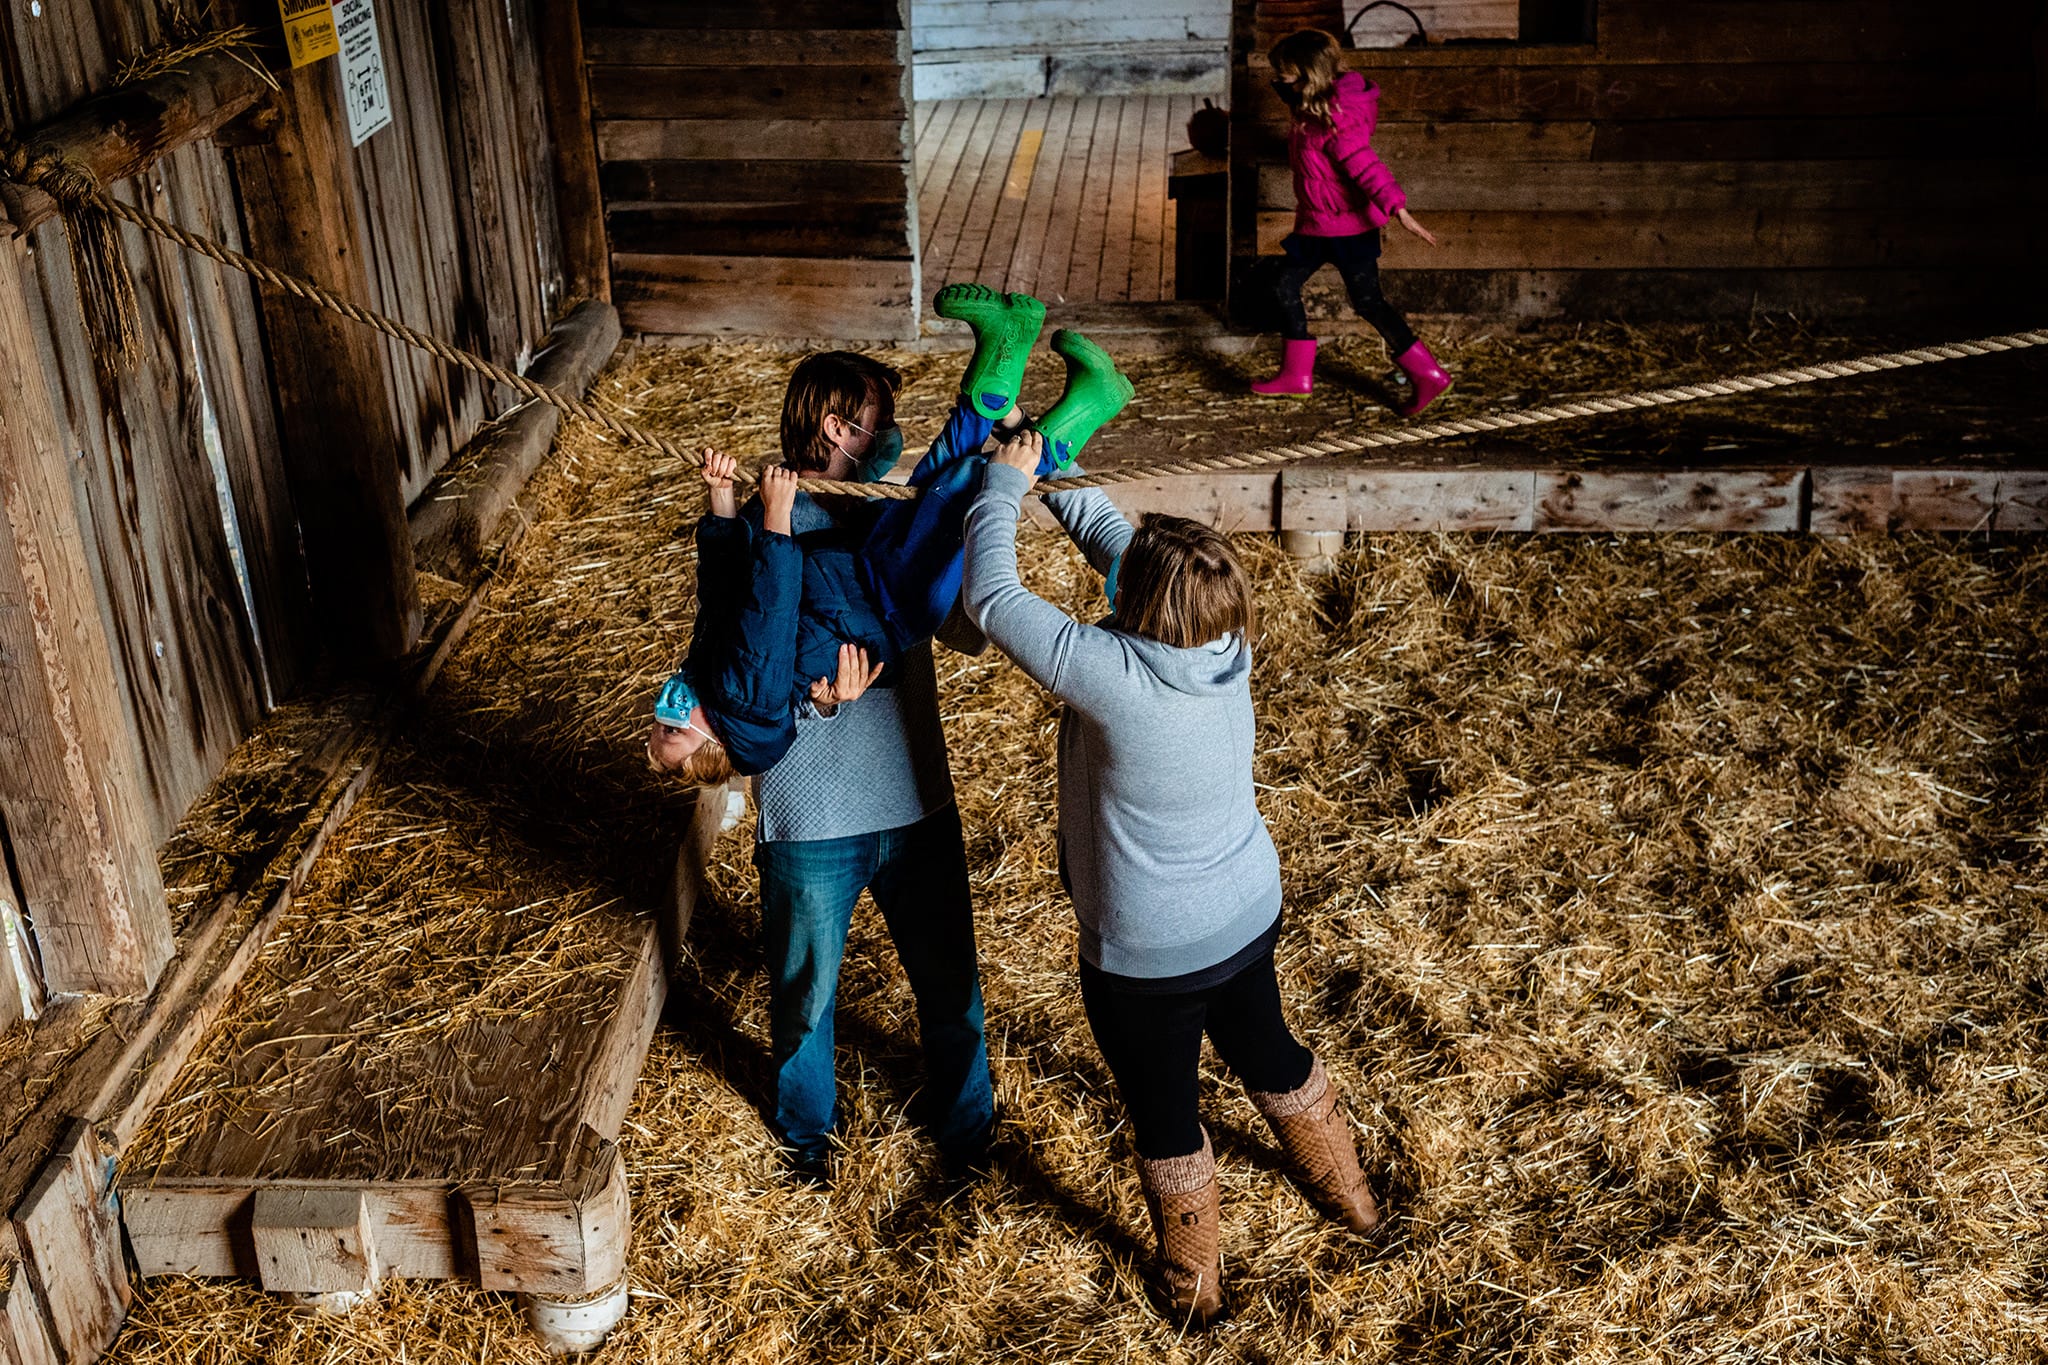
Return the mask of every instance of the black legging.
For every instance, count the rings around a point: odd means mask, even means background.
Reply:
[[[1223,982],[1190,992],[1160,993],[1149,983],[1108,975],[1083,962],[1079,968],[1083,1003],[1093,1033],[1128,1111],[1138,1152],[1147,1159],[1160,1160],[1192,1154],[1203,1147],[1198,1108],[1198,1069],[1202,1039],[1206,1031],[1226,1065],[1251,1090],[1285,1094],[1307,1083],[1314,1055],[1293,1036],[1283,1018],[1271,944],[1250,963]]]
[[[1354,236],[1322,237],[1291,234],[1283,240],[1284,257],[1274,259],[1269,266],[1272,295],[1285,323],[1284,337],[1300,341],[1311,338],[1301,294],[1306,281],[1325,264],[1335,265],[1343,278],[1354,309],[1382,335],[1394,356],[1400,356],[1418,340],[1401,314],[1386,300],[1379,287],[1377,262],[1380,252],[1380,236],[1376,230]]]

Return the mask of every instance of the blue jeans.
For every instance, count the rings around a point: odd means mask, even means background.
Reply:
[[[881,910],[915,998],[926,1067],[926,1095],[940,1153],[952,1165],[979,1157],[992,1127],[993,1110],[964,846],[957,809],[950,805],[914,824],[870,834],[820,840],[757,843],[754,860],[760,874],[765,954],[771,981],[771,1046],[776,1068],[773,1124],[802,1165],[823,1161],[836,1120],[834,1013],[840,966],[856,901],[867,888]]]

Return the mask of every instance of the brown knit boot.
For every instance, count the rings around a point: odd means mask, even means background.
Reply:
[[[1223,1315],[1225,1306],[1220,1287],[1220,1201],[1212,1146],[1205,1130],[1202,1149],[1190,1155],[1154,1161],[1139,1157],[1139,1171],[1159,1248],[1155,1279],[1176,1320],[1193,1327],[1206,1327]]]
[[[1379,1222],[1377,1206],[1359,1164],[1355,1143],[1342,1103],[1319,1058],[1305,1083],[1293,1091],[1278,1093],[1248,1091],[1249,1096],[1271,1126],[1296,1175],[1322,1212],[1356,1232],[1370,1232]]]

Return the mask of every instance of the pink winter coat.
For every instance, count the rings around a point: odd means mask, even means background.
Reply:
[[[1357,235],[1381,227],[1405,206],[1406,198],[1391,172],[1369,145],[1376,122],[1379,88],[1356,72],[1343,72],[1335,81],[1331,127],[1309,118],[1296,118],[1290,135],[1289,152],[1297,204],[1295,231],[1304,236],[1332,237]]]

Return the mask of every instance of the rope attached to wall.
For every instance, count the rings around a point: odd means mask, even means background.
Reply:
[[[1662,388],[1377,430],[1358,435],[1276,445],[1241,454],[1194,458],[1040,482],[1038,492],[1108,486],[1163,477],[1255,470],[1315,459],[1860,376],[1973,357],[2048,346],[2048,331],[2027,331]],[[544,385],[401,322],[355,304],[310,281],[280,271],[93,188],[88,196],[74,183],[66,189],[79,202],[126,221],[288,293],[593,424],[631,444],[648,447],[695,466],[701,457],[667,438],[605,412],[576,395]],[[890,499],[915,499],[919,490],[896,484],[807,479],[800,486],[810,492]],[[44,178],[64,170],[25,161],[20,174],[10,158],[7,173],[57,193]],[[754,481],[751,471],[740,471],[742,481]]]

